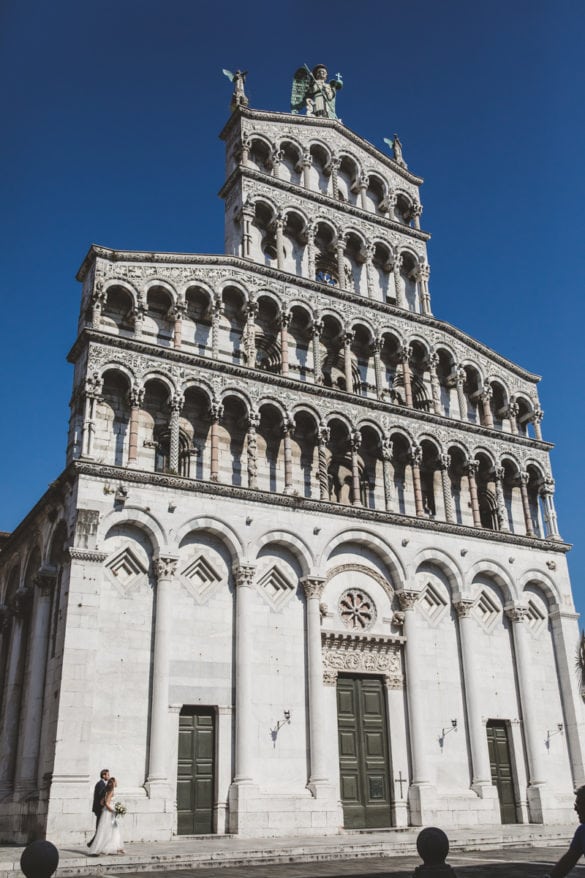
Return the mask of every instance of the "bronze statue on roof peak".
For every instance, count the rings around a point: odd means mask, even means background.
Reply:
[[[312,72],[306,64],[296,71],[293,78],[291,97],[291,110],[292,114],[298,114],[304,109],[307,116],[313,116],[333,119],[337,119],[335,107],[336,92],[343,87],[342,75],[338,72],[335,77],[327,82],[328,72],[324,64],[315,65]]]

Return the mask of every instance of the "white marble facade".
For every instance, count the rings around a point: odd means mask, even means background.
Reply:
[[[176,834],[179,721],[185,710],[209,709],[214,729],[210,832],[260,835],[337,833],[347,822],[340,778],[336,689],[339,679],[382,680],[387,731],[388,825],[475,825],[501,822],[498,787],[493,783],[486,731],[494,721],[507,731],[516,822],[564,822],[572,817],[572,789],[585,781],[582,749],[583,707],[574,670],[578,625],[553,499],[554,487],[534,376],[432,315],[419,179],[336,121],[236,108],[226,125],[226,256],[123,253],[93,246],[79,272],[83,288],[78,338],[69,356],[75,368],[67,467],[6,543],[0,555],[0,840],[22,841],[43,835],[58,843],[78,843],[92,835],[91,790],[102,766],[118,777],[127,839],[167,839]]]

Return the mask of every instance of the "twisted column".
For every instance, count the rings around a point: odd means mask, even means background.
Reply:
[[[449,470],[451,463],[451,459],[450,454],[446,453],[439,456],[439,465],[445,513],[445,520],[450,523],[454,523],[456,519],[451,486],[451,480],[449,474]]]
[[[284,489],[284,494],[290,494],[293,490],[292,444],[290,439],[294,430],[294,421],[288,412],[284,418],[282,430],[283,432],[284,456],[284,478],[285,482]]]
[[[381,454],[382,458],[383,477],[385,504],[386,511],[392,511],[392,501],[393,497],[392,486],[392,480],[391,463],[393,456],[393,443],[389,436],[384,436],[382,440]]]
[[[396,303],[398,307],[404,308],[407,306],[403,279],[401,275],[401,270],[403,262],[402,256],[398,255],[395,259],[393,265],[393,274],[395,286],[396,298]]]
[[[28,684],[23,700],[15,783],[15,789],[24,793],[37,789],[37,777],[45,686],[48,651],[52,597],[57,581],[57,571],[53,568],[40,568],[34,579],[35,593],[27,675]]]
[[[277,267],[280,271],[284,270],[284,233],[285,217],[279,213],[275,221],[277,260]]]
[[[404,385],[405,397],[405,402],[408,407],[413,408],[412,379],[409,361],[411,353],[410,346],[404,345],[399,352],[399,360],[402,365],[402,373]]]
[[[325,705],[323,695],[323,664],[322,660],[320,603],[325,583],[324,579],[310,576],[301,579],[306,598],[307,650],[308,679],[309,721],[310,755],[310,771],[309,788],[315,797],[318,787],[328,783],[327,770],[327,753],[328,747]]]
[[[526,536],[534,536],[534,531],[527,488],[529,480],[529,475],[526,471],[521,471],[518,476],[525,524]]]
[[[344,256],[345,250],[346,238],[344,234],[338,233],[336,245],[336,252],[339,288],[341,290],[346,290],[347,286],[346,284]]]
[[[432,352],[428,359],[428,367],[430,376],[433,405],[433,410],[435,414],[439,415],[443,414],[441,399],[441,392],[437,369],[439,362],[439,357],[436,352]]]
[[[412,470],[415,505],[416,516],[424,518],[425,514],[422,492],[421,478],[420,469],[422,461],[422,449],[417,445],[412,445],[410,453],[410,462]]]
[[[543,500],[545,511],[545,520],[546,536],[552,539],[560,540],[561,538],[558,528],[557,516],[555,508],[554,499],[555,483],[553,477],[547,476],[539,487],[539,492]]]
[[[251,783],[253,778],[253,763],[254,741],[253,728],[254,722],[252,709],[254,688],[253,683],[253,646],[254,640],[252,624],[252,593],[254,585],[255,567],[251,565],[241,564],[234,568],[236,587],[235,702],[236,714],[235,773],[234,782],[239,783]]]
[[[249,422],[247,436],[247,460],[248,486],[256,490],[258,486],[257,477],[258,473],[257,450],[257,437],[256,432],[260,422],[260,414],[255,410],[251,410],[249,417]]]
[[[337,201],[339,196],[338,177],[338,170],[341,163],[341,159],[337,156],[333,156],[329,164],[330,174],[331,172],[332,190],[332,197]]]
[[[464,390],[464,386],[466,379],[466,374],[464,368],[458,365],[455,370],[455,374],[454,376],[459,408],[460,418],[462,420],[468,420],[468,409],[466,396]]]
[[[374,295],[375,284],[373,270],[373,259],[375,251],[375,245],[371,243],[368,243],[365,248],[365,265],[366,269],[367,291],[368,298],[373,299]]]
[[[258,310],[258,304],[251,298],[246,305],[246,321],[244,329],[244,348],[246,359],[246,363],[249,367],[254,368],[256,364],[256,326],[255,321]]]
[[[180,394],[175,394],[170,401],[170,428],[169,467],[173,472],[178,473],[179,469],[179,448],[180,444],[179,427],[179,421],[184,402],[184,397]]]
[[[288,311],[283,311],[280,316],[280,331],[281,353],[281,375],[287,375],[289,370],[289,350],[288,329],[291,319],[291,313]]]
[[[152,693],[150,717],[149,769],[146,787],[150,797],[167,797],[170,793],[168,785],[168,738],[170,643],[172,636],[172,586],[176,574],[178,558],[158,556],[153,563],[154,574],[157,581],[154,632],[152,674]]]
[[[305,233],[307,244],[307,252],[308,274],[310,280],[314,281],[316,278],[315,251],[315,234],[316,232],[314,224],[308,224],[306,228]]]
[[[345,386],[346,392],[353,393],[353,381],[351,355],[351,345],[354,337],[354,333],[350,331],[346,331],[344,334],[344,364]]]
[[[494,475],[496,499],[496,507],[499,526],[500,531],[505,532],[509,532],[510,528],[509,528],[507,516],[504,499],[503,482],[505,475],[505,471],[503,467],[496,467],[494,470]]]
[[[220,320],[223,313],[223,303],[219,294],[214,297],[212,309],[212,355],[213,359],[219,359],[219,344]]]
[[[479,505],[476,477],[479,467],[479,462],[476,460],[468,460],[464,468],[468,479],[473,521],[473,525],[478,528],[482,526]]]
[[[323,375],[321,361],[320,338],[323,327],[321,320],[314,320],[312,328],[312,340],[313,358],[314,380],[315,384],[321,385],[323,382]]]
[[[320,500],[325,501],[330,500],[329,485],[327,454],[327,447],[330,437],[330,431],[325,423],[320,423],[318,430],[318,470],[319,482]]]
[[[220,402],[213,401],[210,406],[211,428],[210,434],[211,444],[211,462],[210,481],[217,482],[219,478],[219,453],[218,426],[219,422],[223,415],[223,406]]]
[[[371,350],[374,360],[374,369],[376,392],[377,399],[382,400],[384,397],[384,391],[385,389],[383,385],[381,356],[382,340],[378,338],[373,341],[371,346]]]

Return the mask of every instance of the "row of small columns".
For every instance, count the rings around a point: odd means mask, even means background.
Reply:
[[[256,356],[255,325],[258,308],[257,302],[251,299],[246,306],[246,319],[242,341],[248,364],[254,365]],[[444,416],[441,400],[441,390],[437,369],[440,357],[433,351],[426,361],[430,376],[433,408],[434,414]],[[382,359],[380,355],[383,343],[382,339],[378,338],[372,342],[371,348],[374,359],[374,370],[377,398],[383,401],[389,392],[383,377]],[[411,350],[410,345],[403,345],[399,352],[404,388],[406,407],[413,407],[412,375],[410,366]],[[313,347],[314,384],[323,384],[321,364],[320,337],[323,330],[323,322],[317,316],[312,323],[311,331]],[[279,318],[279,326],[281,346],[281,375],[289,375],[288,349],[288,329],[291,319],[290,311],[283,311]],[[488,384],[469,397],[481,404],[485,427],[493,429],[494,424],[490,401],[493,394],[492,388]],[[448,380],[456,389],[460,412],[467,412],[467,400],[464,390],[466,375],[463,366],[455,366]],[[219,331],[223,305],[220,298],[215,297],[212,310],[212,357],[219,360]],[[353,386],[351,352],[354,333],[347,329],[343,334],[345,380],[347,389]],[[179,350],[182,346],[182,322],[186,307],[184,302],[172,306],[175,322],[173,341],[174,347]],[[509,419],[512,433],[519,434],[518,412],[520,407],[514,399],[499,414]],[[524,416],[523,421],[533,422],[536,440],[542,440],[541,426],[543,411],[539,407],[533,412]],[[103,296],[97,304],[93,319],[93,326],[98,327],[104,300]],[[88,394],[87,399],[86,419],[93,420],[94,415],[92,397]],[[139,319],[137,329],[139,335]]]
[[[369,175],[361,174],[353,182],[352,189],[359,194],[361,208],[365,211],[372,213],[367,202],[367,192],[370,182]],[[311,190],[311,184],[310,169],[313,163],[313,157],[310,152],[305,150],[297,166],[297,170],[302,170],[303,176],[303,185],[305,189]],[[333,200],[338,200],[339,190],[338,172],[341,162],[339,157],[333,156],[325,169],[331,175]],[[269,162],[274,178],[280,178],[280,167],[285,153],[279,147],[272,150]],[[389,191],[379,205],[380,214],[389,214],[392,218],[392,212],[397,200],[397,193]],[[410,217],[413,221],[415,229],[420,230],[420,218],[423,209],[421,203],[414,202],[410,210]],[[243,139],[241,151],[241,162],[244,166],[248,166],[251,140]]]
[[[33,585],[17,590],[8,606],[0,606],[0,627],[4,633],[10,628],[10,642],[5,672],[4,706],[0,727],[0,798],[12,791],[24,795],[36,789],[43,713],[43,702],[48,654],[52,597],[56,590],[57,577],[54,568],[41,568],[34,578]],[[28,666],[24,667],[27,650],[25,639],[28,631]],[[29,631],[27,622],[32,612],[32,627]]]
[[[403,631],[405,639],[406,686],[411,737],[413,784],[427,785],[431,776],[426,738],[427,722],[423,691],[419,682],[424,676],[424,653],[420,646],[416,607],[421,592],[405,590],[397,592],[404,615]],[[467,598],[454,602],[459,621],[462,655],[464,696],[469,734],[472,769],[472,788],[477,792],[490,787],[492,782],[486,734],[478,682],[482,678],[476,648],[475,624],[471,612],[475,602]],[[529,776],[529,785],[536,788],[544,783],[545,774],[542,761],[543,742],[538,736],[539,727],[533,689],[527,625],[528,607],[517,604],[509,604],[503,609],[512,623],[512,633]],[[576,784],[582,783],[583,763],[576,721],[567,724],[567,737],[573,772],[577,774]],[[564,647],[563,616],[557,612],[551,615],[553,645],[560,664],[565,667],[567,657]],[[561,686],[563,709],[573,719],[574,710],[570,692]]]
[[[260,422],[259,412],[253,409],[248,416],[247,453],[248,487],[254,489],[258,488],[257,432]],[[138,432],[139,414],[145,389],[134,387],[129,394],[130,409],[128,466],[136,465],[138,457]],[[170,399],[170,433],[169,466],[174,473],[179,471],[179,420],[184,401],[183,395],[175,394]],[[218,427],[223,415],[223,405],[214,400],[210,405],[210,482],[219,481],[219,444]],[[321,500],[330,501],[327,448],[331,430],[324,423],[318,427],[318,478]],[[284,460],[284,494],[293,492],[292,439],[294,434],[294,417],[287,411],[282,424]],[[420,446],[413,444],[410,449],[408,461],[412,468],[415,508],[417,517],[427,517],[424,505],[421,477],[422,453]],[[393,511],[392,473],[393,443],[388,435],[382,438],[381,448],[383,479],[386,511]],[[548,537],[560,539],[554,502],[554,480],[547,478],[541,484],[539,490],[545,506],[545,521]],[[456,523],[449,473],[450,454],[440,454],[435,463],[440,472],[446,522]],[[353,430],[349,436],[352,468],[352,505],[361,506],[359,464],[358,455],[362,440],[360,430]],[[468,481],[474,527],[482,527],[476,477],[480,463],[474,459],[466,461],[465,471]],[[492,474],[495,486],[497,512],[501,532],[509,531],[505,510],[503,484],[505,472],[503,467],[495,467]],[[527,537],[534,535],[528,490],[529,474],[523,470],[518,476]],[[93,457],[94,421],[85,420],[82,441],[83,456]],[[98,379],[91,386],[92,399],[88,404],[88,412],[92,411],[101,391],[100,383]]]
[[[252,258],[252,241],[251,226],[255,216],[253,205],[247,204],[242,207],[240,217],[242,224],[242,254],[244,258]],[[393,274],[397,307],[408,308],[401,271],[403,260],[402,255],[397,255],[387,267]],[[284,244],[284,229],[287,218],[279,212],[271,227],[276,239],[277,270],[285,271]],[[417,266],[415,278],[420,284],[422,311],[425,314],[431,315],[429,284],[430,268],[427,263]],[[355,292],[347,289],[345,281],[345,265],[344,261],[347,235],[339,230],[335,245],[338,274],[338,289]],[[375,284],[373,270],[374,244],[368,242],[361,253],[366,269],[367,291],[369,299],[375,298]],[[315,279],[316,271],[315,265],[316,253],[315,245],[316,225],[308,224],[303,233],[308,247],[308,273],[311,280]]]

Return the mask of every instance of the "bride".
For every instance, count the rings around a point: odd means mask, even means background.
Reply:
[[[101,802],[102,810],[94,839],[89,848],[89,856],[95,856],[102,854],[124,853],[123,844],[113,802],[114,793],[117,783],[115,778],[111,777],[107,782],[105,790],[104,797]]]

